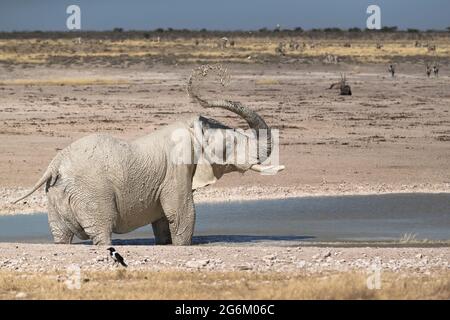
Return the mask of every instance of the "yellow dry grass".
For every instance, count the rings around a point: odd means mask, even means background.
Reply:
[[[85,58],[104,59],[119,57],[123,56],[132,59],[143,59],[156,56],[170,56],[178,58],[180,61],[219,60],[242,62],[248,63],[259,57],[269,58],[278,56],[276,49],[280,42],[286,44],[291,40],[302,45],[299,50],[291,50],[285,45],[285,52],[287,57],[298,58],[307,58],[322,57],[331,54],[361,62],[385,62],[398,56],[413,58],[417,56],[433,59],[450,56],[450,42],[446,36],[436,38],[429,42],[430,45],[436,45],[436,50],[432,52],[422,45],[417,47],[413,40],[391,40],[381,41],[375,39],[371,40],[351,39],[346,40],[326,39],[311,39],[299,37],[293,38],[265,38],[251,37],[234,39],[236,43],[235,47],[220,48],[217,43],[219,39],[210,38],[202,39],[196,46],[193,39],[174,39],[170,40],[162,38],[160,42],[150,39],[106,40],[83,39],[78,43],[70,39],[41,40],[35,39],[22,39],[0,40],[0,61],[13,64],[28,63],[33,64],[50,63],[55,59],[74,58],[81,59]],[[380,49],[376,48],[378,42],[384,46]],[[347,42],[350,46],[346,46]]]
[[[33,274],[9,272],[5,271],[0,272],[0,299],[13,299],[25,295],[25,299],[450,299],[450,272],[440,273],[431,276],[383,273],[379,290],[368,290],[366,283],[367,275],[363,273],[340,273],[315,275],[275,273],[231,272],[190,272],[172,271],[156,272],[119,269],[115,271],[95,272],[82,272],[81,289],[68,289],[64,281],[65,274]]]
[[[316,56],[325,56],[329,54],[337,55],[339,57],[351,58],[360,62],[385,62],[397,56],[406,57],[426,56],[428,55],[431,59],[439,57],[444,57],[450,55],[450,47],[448,44],[437,48],[435,52],[429,53],[427,48],[417,47],[410,44],[394,43],[385,43],[382,49],[377,49],[374,43],[356,43],[349,47],[345,47],[339,44],[326,44],[326,43],[312,49],[306,49],[302,54],[305,56],[315,57]]]

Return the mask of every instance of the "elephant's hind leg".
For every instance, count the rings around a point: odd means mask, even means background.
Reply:
[[[59,213],[52,202],[53,201],[49,201],[48,208],[48,217],[50,229],[54,240],[54,243],[59,244],[70,244],[73,238],[74,234],[60,217]]]
[[[83,220],[82,225],[84,231],[92,241],[94,245],[111,245],[112,229],[112,217],[115,213],[111,213],[107,210],[103,209],[95,212],[84,214],[88,218]]]
[[[155,237],[155,244],[158,245],[162,245],[171,244],[172,242],[168,219],[165,216],[152,223],[153,232]]]
[[[98,196],[102,200],[93,199],[90,197],[84,197],[77,202],[74,209],[76,211],[80,221],[80,224],[84,231],[93,242],[94,245],[110,245],[111,241],[113,226],[118,215],[114,196]]]

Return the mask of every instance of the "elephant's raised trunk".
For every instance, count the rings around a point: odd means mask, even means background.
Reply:
[[[189,95],[203,107],[208,108],[220,108],[228,110],[240,116],[247,122],[251,129],[255,130],[258,141],[257,145],[258,155],[258,159],[260,163],[263,163],[266,159],[270,157],[272,150],[272,143],[271,130],[264,120],[259,114],[238,102],[226,100],[208,101],[202,98],[192,90],[192,75],[189,79],[187,89]],[[260,138],[266,140],[260,142]]]

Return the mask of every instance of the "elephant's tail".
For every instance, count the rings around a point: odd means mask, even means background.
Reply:
[[[26,198],[40,188],[44,183],[49,182],[47,186],[53,186],[56,182],[60,174],[59,169],[61,162],[68,153],[68,147],[59,152],[51,162],[47,169],[43,175],[30,191],[25,195],[18,199],[14,200],[11,204],[15,204],[20,201]]]
[[[52,167],[49,167],[44,174],[40,179],[34,186],[30,192],[20,198],[13,201],[12,204],[15,204],[20,201],[26,198],[36,191],[37,190],[45,183],[49,180],[52,179],[53,174],[51,168]]]

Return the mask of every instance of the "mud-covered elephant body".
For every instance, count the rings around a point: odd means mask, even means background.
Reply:
[[[123,141],[107,135],[91,135],[76,141],[59,153],[50,164],[47,170],[30,193],[18,200],[23,199],[45,183],[48,200],[48,212],[50,228],[56,243],[70,243],[74,235],[81,239],[92,239],[95,244],[110,244],[112,233],[126,233],[152,222],[156,244],[169,244],[186,245],[191,243],[195,221],[195,209],[193,199],[193,190],[213,183],[225,173],[236,171],[244,172],[250,168],[254,169],[264,159],[247,157],[248,161],[244,163],[216,163],[203,157],[191,162],[176,162],[180,154],[194,160],[195,144],[200,138],[205,145],[199,144],[203,148],[220,143],[223,136],[214,134],[230,129],[234,143],[239,140],[246,142],[258,138],[242,134],[229,128],[212,119],[197,116],[185,121],[178,122],[131,142]],[[242,114],[242,110],[231,110],[243,116],[254,128],[257,122],[265,123],[255,112],[245,109],[250,114]]]
[[[152,222],[157,244],[189,244],[192,236],[195,219],[195,211],[192,196],[192,181],[195,169],[194,165],[171,163],[170,158],[176,141],[171,140],[174,131],[189,132],[195,122],[200,120],[196,117],[190,121],[179,122],[130,143],[105,135],[91,135],[77,141],[62,151],[54,160],[51,165],[57,176],[53,185],[50,179],[47,185],[49,204],[48,208],[50,227],[56,243],[69,243],[74,235],[82,239],[92,238],[95,244],[108,244],[111,240],[111,233],[126,233]],[[182,212],[182,218],[176,214]]]

